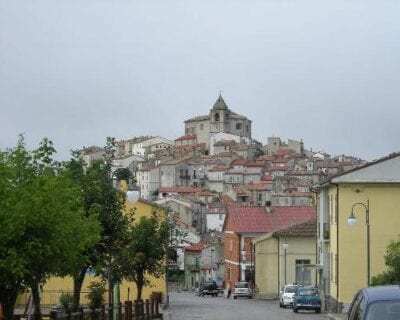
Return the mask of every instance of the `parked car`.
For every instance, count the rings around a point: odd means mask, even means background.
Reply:
[[[252,297],[252,291],[248,282],[239,281],[241,282],[236,282],[233,289],[232,295],[234,299],[237,299],[237,297],[248,297],[250,300]]]
[[[389,285],[387,286],[381,286],[365,288],[361,289],[355,296],[349,308],[348,317],[349,320],[396,320],[400,319],[400,285]]]
[[[214,280],[210,280],[212,281],[207,281],[202,284],[201,285],[199,289],[199,296],[203,296],[204,297],[205,295],[218,296],[218,294],[220,291],[218,287],[218,286]]]
[[[296,290],[295,294],[293,298],[293,310],[296,314],[300,309],[309,310],[315,310],[316,314],[321,312],[321,301],[318,288],[313,286],[299,286]]]
[[[279,304],[281,308],[285,308],[287,306],[292,306],[293,304],[293,297],[295,293],[298,286],[298,285],[291,284],[287,284],[286,286],[285,284],[279,294]]]

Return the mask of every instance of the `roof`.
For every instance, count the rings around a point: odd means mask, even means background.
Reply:
[[[195,135],[184,135],[186,136],[182,136],[176,139],[175,140],[175,141],[188,140],[196,140],[197,138],[197,136]]]
[[[294,150],[290,149],[279,149],[275,151],[274,154],[277,155],[291,155],[297,153]]]
[[[250,184],[246,185],[247,190],[252,191],[267,191],[268,189],[269,183],[252,183],[254,184]]]
[[[162,165],[173,165],[178,164],[189,160],[193,157],[189,156],[184,157],[180,158],[179,158],[168,161],[161,164]]]
[[[229,157],[233,156],[233,153],[231,152],[225,151],[227,152],[222,152],[215,155],[217,157]]]
[[[224,100],[221,95],[221,93],[214,104],[213,109],[220,110],[227,110],[228,108]]]
[[[400,152],[396,153],[392,153],[387,156],[381,158],[377,160],[372,161],[360,166],[349,170],[331,177],[327,180],[318,185],[323,185],[328,182],[339,183],[400,183]],[[374,170],[375,168],[379,168],[378,170]]]
[[[163,188],[159,188],[158,191],[160,193],[195,193],[200,192],[203,190],[200,188],[182,187],[161,187]]]
[[[398,285],[388,285],[386,286],[380,286],[365,288],[363,290],[366,294],[368,297],[368,301],[370,302],[380,300],[396,300],[400,299],[400,286]]]
[[[185,248],[184,250],[187,251],[202,251],[206,246],[206,245],[200,242],[199,243],[195,243],[191,244],[191,246]]]
[[[238,233],[268,233],[283,229],[301,223],[308,221],[312,219],[316,219],[316,209],[313,207],[307,207],[293,206],[289,207],[285,206],[277,207],[270,207],[267,213],[267,207],[233,207],[228,207],[228,219],[231,223],[231,231]]]
[[[297,224],[281,230],[274,232],[274,235],[277,236],[315,236],[317,232],[317,223],[316,219],[313,218],[313,219],[300,224]]]
[[[205,115],[203,116],[198,116],[188,119],[184,121],[185,123],[188,122],[200,121],[209,120],[210,118],[210,116],[209,115]]]

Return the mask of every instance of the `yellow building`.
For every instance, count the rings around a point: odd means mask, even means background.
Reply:
[[[71,277],[66,277],[62,278],[58,277],[51,277],[43,287],[41,304],[44,306],[50,306],[58,304],[60,295],[63,292],[72,292],[73,288],[73,281]],[[137,202],[133,203],[127,200],[125,204],[125,208],[126,212],[135,208],[135,220],[138,222],[141,216],[150,216],[153,209],[164,210],[161,208],[156,206],[152,203],[140,198]],[[149,299],[152,292],[162,292],[163,301],[165,300],[166,294],[166,282],[164,277],[160,278],[149,277],[152,284],[143,288],[142,299]],[[120,294],[120,301],[126,301],[129,293],[129,300],[133,300],[136,299],[137,290],[135,283],[125,281],[121,283],[119,290]],[[82,288],[81,303],[85,304],[88,302],[86,296],[88,289],[88,285],[93,281],[98,281],[101,279],[89,273],[86,277]],[[27,295],[21,297],[18,303],[21,304],[25,304],[27,300]]]
[[[361,288],[368,286],[370,278],[386,270],[384,262],[384,257],[387,247],[391,241],[397,240],[400,233],[400,154],[396,153],[336,176],[317,186],[318,238],[319,255],[318,262],[322,268],[320,272],[318,281],[326,298],[326,306],[330,305],[334,312],[346,312],[355,293]],[[357,222],[354,226],[349,226],[348,219],[352,211]]]
[[[254,246],[255,258],[255,281],[258,292],[258,297],[263,298],[278,298],[280,289],[286,284],[295,283],[306,285],[316,285],[316,222],[314,218],[313,220],[300,224],[258,237],[252,240]]]

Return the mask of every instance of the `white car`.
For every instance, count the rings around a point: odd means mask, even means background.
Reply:
[[[290,284],[288,284],[284,286],[280,292],[279,297],[279,303],[281,308],[285,308],[287,306],[292,306],[293,304],[293,298],[295,293],[298,286],[296,285]]]
[[[250,300],[252,297],[252,291],[248,282],[244,282],[240,281],[242,282],[236,282],[233,289],[232,295],[234,299],[237,299],[237,297],[248,297]]]

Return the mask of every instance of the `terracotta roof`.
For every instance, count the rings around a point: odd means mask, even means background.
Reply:
[[[206,245],[200,242],[199,243],[195,243],[191,244],[191,246],[185,248],[184,250],[187,251],[202,251],[206,246]]]
[[[234,160],[233,160],[230,165],[232,166],[237,165],[244,165],[246,164],[248,160],[243,158],[239,158]]]
[[[291,149],[279,149],[275,151],[274,154],[277,155],[290,155],[295,154],[295,151]]]
[[[249,145],[245,144],[239,144],[232,146],[232,150],[237,151],[247,151],[249,149]]]
[[[221,140],[216,142],[215,141],[214,146],[228,146],[232,145],[236,143],[234,140]]]
[[[161,187],[163,188],[159,188],[158,191],[160,193],[195,193],[200,192],[203,190],[200,188],[182,187]]]
[[[246,185],[247,190],[252,191],[264,191],[268,190],[268,188],[269,184],[267,183],[252,183],[254,184],[250,184]]]
[[[216,194],[206,191],[202,192],[199,192],[198,195],[201,196],[216,196]]]
[[[286,166],[272,166],[268,168],[268,171],[287,171],[288,169],[288,167]]]
[[[297,224],[293,226],[274,232],[273,235],[278,236],[315,236],[317,233],[317,222],[314,218],[310,220],[300,224]]]
[[[215,155],[218,157],[230,157],[234,154],[231,152],[222,152]]]
[[[286,163],[291,159],[287,158],[280,158],[272,160],[272,163]]]
[[[197,136],[195,135],[184,135],[186,136],[182,136],[176,139],[175,140],[175,141],[188,140],[197,140]]]
[[[273,161],[271,160],[276,159],[272,156],[263,155],[265,156],[261,156],[257,158],[257,161]]]
[[[267,212],[266,207],[228,207],[228,217],[231,221],[232,231],[239,233],[247,233],[251,232],[258,233],[268,233],[283,229],[301,223],[311,220],[316,218],[316,211],[315,207],[290,207],[283,206],[279,207],[269,207],[270,212]]]
[[[274,176],[272,175],[265,175],[261,177],[261,181],[272,181],[274,180]]]
[[[211,172],[224,171],[228,168],[227,167],[219,165],[217,165],[212,168],[207,171]]]

